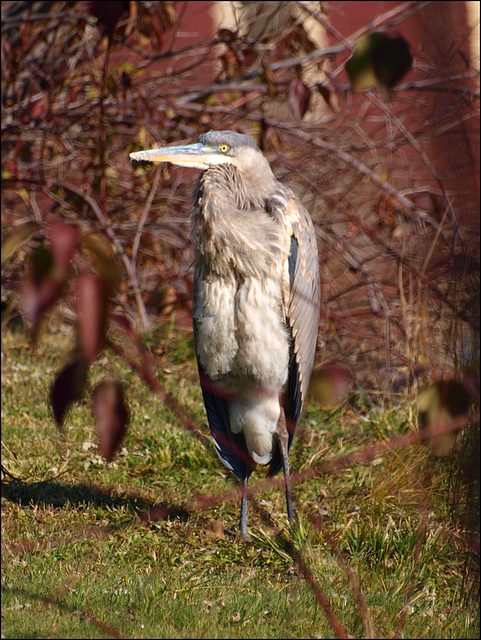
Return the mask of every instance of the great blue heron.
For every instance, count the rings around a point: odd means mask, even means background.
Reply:
[[[268,162],[251,137],[231,131],[212,131],[201,136],[196,144],[159,148],[129,154],[135,160],[166,162],[204,170],[195,184],[192,213],[193,235],[196,244],[193,310],[194,340],[202,390],[211,433],[220,461],[242,480],[240,528],[242,535],[247,538],[247,481],[257,463],[269,465],[268,476],[274,476],[283,466],[288,516],[293,523],[293,512],[289,475],[288,454],[306,395],[313,364],[319,315],[319,273],[316,237],[310,216],[291,191],[276,180]]]

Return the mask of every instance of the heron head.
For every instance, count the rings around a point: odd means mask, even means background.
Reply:
[[[168,162],[181,166],[198,168],[204,170],[223,164],[229,164],[235,166],[241,173],[251,174],[254,179],[256,172],[258,177],[267,171],[271,174],[270,166],[252,137],[232,131],[211,131],[200,136],[197,143],[178,146],[165,147],[130,153],[130,158],[137,161]]]

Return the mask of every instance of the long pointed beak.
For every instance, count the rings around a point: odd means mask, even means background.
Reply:
[[[186,145],[160,148],[135,152],[129,154],[130,158],[137,161],[164,162],[169,162],[177,165],[202,169],[207,169],[214,165],[231,162],[231,158],[222,154],[217,148],[200,143]]]

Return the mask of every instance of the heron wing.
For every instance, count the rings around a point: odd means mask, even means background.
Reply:
[[[306,209],[291,195],[283,212],[290,243],[286,268],[288,275],[288,289],[284,295],[286,321],[292,335],[288,379],[285,401],[285,411],[287,427],[289,433],[288,448],[291,446],[304,401],[306,397],[314,359],[318,328],[320,301],[320,288],[319,267],[316,237],[312,221]],[[275,475],[282,468],[282,459],[277,445],[269,469],[269,476]]]
[[[288,417],[297,422],[299,418],[302,405],[306,397],[314,359],[318,329],[320,302],[320,289],[319,266],[316,237],[313,223],[306,209],[292,199],[289,203],[289,215],[292,226],[291,249],[288,260],[289,266],[290,293],[287,309],[287,322],[292,332],[294,357],[297,365],[295,373],[295,384],[291,393],[288,389]],[[289,407],[292,401],[293,407]]]

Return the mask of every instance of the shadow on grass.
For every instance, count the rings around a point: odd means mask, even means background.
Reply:
[[[177,519],[186,520],[191,513],[183,507],[171,505],[166,503],[156,504],[136,494],[128,494],[122,497],[116,496],[110,490],[96,485],[78,484],[71,484],[47,481],[28,483],[18,478],[1,482],[1,494],[3,498],[21,506],[51,506],[57,508],[68,506],[73,507],[84,505],[91,505],[97,507],[124,508],[137,514],[141,522],[152,522],[164,519]]]

